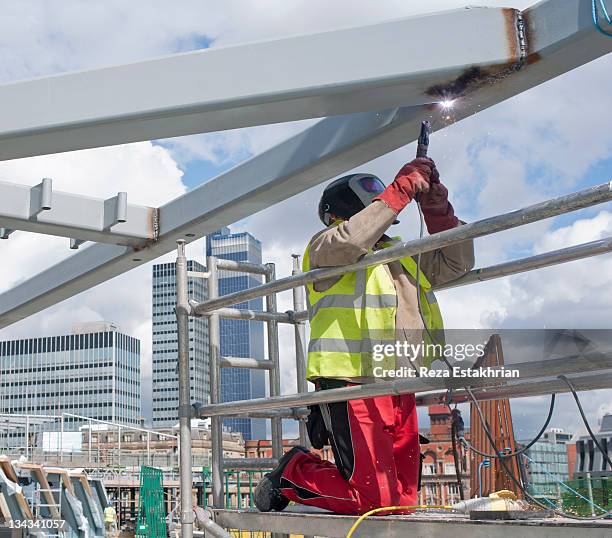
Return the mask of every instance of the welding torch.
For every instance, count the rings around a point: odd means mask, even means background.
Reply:
[[[427,157],[429,141],[429,136],[431,129],[431,123],[428,121],[422,121],[421,126],[420,132],[419,136],[417,140],[417,145],[416,158]]]
[[[429,136],[431,128],[431,123],[428,121],[421,121],[421,127],[419,136],[417,140],[417,146],[416,157],[419,158],[423,157],[427,157],[428,152],[429,140]],[[416,193],[415,199],[417,203],[420,201],[420,193]]]

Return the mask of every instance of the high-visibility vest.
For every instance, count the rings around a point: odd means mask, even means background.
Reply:
[[[334,285],[322,292],[316,291],[312,283],[306,284],[310,327],[310,339],[308,353],[307,378],[345,378],[370,377],[374,375],[373,368],[379,366],[385,369],[394,369],[395,357],[374,360],[372,352],[375,344],[395,343],[396,337],[397,292],[392,279],[383,264],[344,274]],[[430,334],[438,346],[444,346],[443,322],[437,301],[428,280],[421,271],[419,276],[420,300],[423,320],[430,333],[423,331],[422,337],[425,344],[431,343]],[[417,265],[411,256],[399,260],[405,271],[416,281]],[[311,269],[308,244],[303,257],[303,272]],[[439,353],[431,352],[423,356],[425,365],[429,366]]]
[[[104,519],[105,523],[114,523],[116,520],[116,513],[115,509],[111,506],[109,506],[104,509]]]

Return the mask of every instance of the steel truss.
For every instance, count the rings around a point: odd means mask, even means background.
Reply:
[[[0,158],[10,158],[204,131],[210,126],[215,129],[343,113],[353,110],[371,110],[324,119],[308,129],[159,208],[159,238],[134,246],[94,244],[0,295],[0,329],[173,250],[177,239],[193,240],[253,214],[414,140],[423,117],[438,114],[437,100],[457,97],[456,122],[612,51],[612,40],[598,33],[591,22],[591,0],[546,0],[524,11],[473,8],[408,19],[357,29],[372,37],[380,30],[401,30],[400,51],[381,48],[387,40],[369,38],[361,75],[354,69],[355,49],[342,46],[346,34],[333,32],[260,44],[268,54],[266,76],[240,77],[254,86],[238,88],[248,99],[237,98],[235,76],[224,90],[227,100],[210,100],[218,74],[221,85],[228,66],[252,64],[253,44],[181,55],[119,67],[45,78],[0,87],[7,114],[0,119]],[[331,54],[324,85],[307,84],[303,77],[292,77],[305,85],[301,94],[286,90],[290,78],[281,60],[283,52],[292,51],[291,68],[314,77],[321,64]],[[224,63],[204,85],[188,80],[197,71],[181,72],[187,66],[217,65],[213,59],[231,57],[235,64]],[[263,87],[270,73],[283,73],[285,81],[273,96]],[[408,51],[422,50],[424,42],[432,45],[426,60],[437,69],[425,69]],[[301,49],[313,51],[323,44],[335,47],[318,56],[316,70]],[[388,64],[376,68],[387,53],[403,71],[393,71]],[[158,76],[161,68],[183,77],[184,84],[176,84],[176,77]],[[469,34],[447,46],[449,35]],[[131,90],[146,85],[135,103]],[[211,120],[209,113],[226,120],[221,126]],[[421,40],[421,25],[427,28],[427,37]],[[165,80],[173,80],[172,89],[164,89]],[[312,105],[316,101],[328,103],[323,108]],[[43,86],[54,89],[37,94]],[[380,78],[371,79],[369,68]],[[44,102],[43,111],[32,109]],[[196,119],[198,106],[204,115]],[[149,83],[154,70],[155,84]],[[351,108],[341,108],[345,100]],[[399,106],[384,110],[380,106]],[[439,39],[431,37],[441,31]]]
[[[107,200],[53,191],[51,178],[44,178],[40,184],[33,187],[0,181],[0,229],[6,230],[0,236],[5,239],[15,230],[20,230],[66,237],[74,240],[70,248],[77,248],[82,242],[87,241],[137,247],[157,239],[158,228],[156,208],[127,204],[127,193],[121,192]]]

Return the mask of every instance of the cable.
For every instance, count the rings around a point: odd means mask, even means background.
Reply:
[[[519,488],[528,500],[534,504],[546,510],[551,510],[551,508],[543,504],[529,493],[521,482],[517,480],[509,468],[507,467],[505,459],[501,457],[500,462],[504,470],[509,477]],[[567,513],[557,508],[553,508],[552,511],[557,514],[570,519],[581,520],[588,520],[603,519],[612,515],[612,510],[597,516],[583,517]],[[495,447],[495,442],[485,420],[483,424],[484,432],[494,449]],[[468,394],[472,392],[470,388],[466,387]],[[473,393],[470,397],[474,398]],[[477,409],[479,409],[478,403],[477,405]]]
[[[353,534],[360,524],[369,516],[382,511],[401,510],[430,509],[452,509],[452,506],[448,505],[411,505],[407,506],[392,506],[376,508],[369,511],[361,515],[355,522],[351,527],[345,538],[351,538]]]
[[[498,451],[497,455],[484,453],[476,449],[463,437],[460,438],[463,444],[468,448],[484,457],[498,459],[514,457],[521,454],[526,451],[541,438],[549,424],[553,414],[555,402],[555,394],[552,394],[547,418],[543,426],[534,439],[527,445],[523,448],[512,453],[503,454]],[[417,253],[416,268],[417,305],[421,320],[431,342],[435,344],[436,342],[425,321],[422,309],[420,288],[421,258],[421,252]],[[422,239],[424,235],[424,215],[420,204],[420,200],[417,197],[416,201],[420,222],[419,238]],[[480,407],[470,390],[469,394],[476,407],[480,419],[484,426],[485,420]],[[452,371],[452,366],[443,354],[442,359],[446,364],[448,368]],[[496,448],[494,443],[492,448]]]
[[[508,467],[506,463],[506,459],[521,454],[521,451],[517,451],[514,455],[503,455],[501,452],[497,451],[497,456],[491,456],[499,460],[505,472],[508,476],[530,502],[546,510],[550,510],[550,508],[542,503],[528,492],[524,486],[514,475]],[[494,450],[497,450],[495,441],[486,422],[479,404],[469,385],[465,385],[464,388],[475,407],[487,439]],[[425,322],[424,316],[422,311],[420,293],[420,269],[421,253],[419,252],[417,256],[416,278],[417,300],[418,310],[425,330],[433,344],[435,344],[435,340]],[[553,509],[554,513],[570,519],[581,520],[590,520],[603,519],[612,515],[612,510],[598,516],[584,517],[566,513],[558,509]],[[416,200],[420,221],[420,239],[424,234],[424,218],[418,197]],[[554,393],[551,399],[551,404],[547,420],[547,424],[551,418],[554,407]],[[571,383],[566,381],[573,395],[579,405],[579,400]],[[452,366],[444,355],[441,356],[444,363],[452,370]],[[579,406],[583,420],[587,424],[586,418],[580,405]],[[540,438],[538,436],[528,445],[531,446]],[[587,428],[593,439],[594,437],[589,426]],[[542,436],[542,431],[537,435]],[[469,445],[468,448],[475,449]]]
[[[528,444],[512,453],[504,453],[498,452],[498,455],[485,453],[477,449],[466,440],[464,436],[460,437],[461,442],[469,449],[483,457],[497,459],[514,457],[523,454],[541,438],[549,424],[553,414],[555,403],[556,395],[553,393],[551,397],[548,415],[544,424],[538,433]],[[477,411],[481,420],[481,421],[485,420],[482,414],[480,406],[477,406]]]
[[[460,499],[464,501],[465,496],[461,474],[463,470],[463,463],[457,445],[457,440],[461,440],[458,431],[457,420],[456,415],[452,418],[451,429],[451,437],[453,456],[457,484],[459,489]],[[459,414],[459,419],[463,426],[463,422]],[[456,409],[456,413],[460,412]]]
[[[612,33],[605,30],[600,26],[599,19],[597,11],[597,0],[592,0],[592,14],[593,22],[597,30],[604,35],[608,37],[612,37]],[[599,2],[600,8],[607,23],[612,25],[612,19],[608,13],[604,0],[598,0]]]
[[[602,454],[605,459],[612,469],[612,461],[605,450],[602,447],[593,432],[587,419],[580,401],[575,388],[571,380],[564,375],[559,375],[558,378],[563,381],[567,384],[576,402],[579,411],[583,421],[592,440],[594,444],[599,450]]]

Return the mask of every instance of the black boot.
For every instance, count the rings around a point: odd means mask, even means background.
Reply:
[[[306,453],[310,452],[304,447],[300,446],[296,446],[282,456],[279,460],[277,467],[261,479],[254,491],[254,503],[260,512],[281,511],[289,505],[289,500],[281,493],[280,488],[281,476],[286,466],[293,457],[301,452]]]

